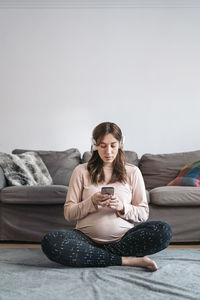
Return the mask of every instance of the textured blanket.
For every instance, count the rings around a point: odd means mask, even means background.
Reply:
[[[120,266],[115,266],[103,268],[75,268],[62,266],[52,262],[47,259],[40,249],[0,249],[0,300],[30,300],[34,299],[51,300],[80,300],[86,299],[89,300],[112,300],[119,299],[128,300],[132,299],[143,300],[156,300],[187,299],[196,300],[200,299],[200,250],[190,249],[167,249],[156,254],[149,256],[157,262],[159,270],[153,273],[145,269]]]

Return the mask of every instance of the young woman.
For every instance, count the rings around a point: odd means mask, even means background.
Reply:
[[[67,221],[78,221],[74,230],[59,230],[46,234],[42,240],[42,249],[49,259],[56,262],[67,266],[82,267],[102,267],[114,265],[118,265],[149,268],[148,269],[155,272],[158,268],[154,261],[145,256],[158,252],[167,247],[172,237],[172,232],[170,227],[167,223],[159,221],[151,221],[147,222],[149,211],[143,178],[138,167],[125,162],[123,148],[123,138],[121,130],[116,124],[109,122],[100,123],[93,131],[92,144],[92,156],[88,163],[81,164],[76,167],[73,172],[70,181],[66,201],[64,207],[64,215]],[[102,187],[107,188],[106,194],[102,193]],[[110,190],[115,192],[110,194]],[[135,223],[141,223],[136,226]]]

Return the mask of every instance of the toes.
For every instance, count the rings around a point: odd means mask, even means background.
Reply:
[[[154,271],[158,270],[158,268],[156,264],[155,264],[151,266],[151,270]]]
[[[154,263],[156,262],[152,260],[148,258],[147,257],[149,264],[148,262],[147,269],[148,267],[151,271],[155,271],[158,270],[158,267],[156,263]]]

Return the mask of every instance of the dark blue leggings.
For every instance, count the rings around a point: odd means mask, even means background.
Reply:
[[[41,242],[42,250],[49,259],[63,265],[75,267],[102,267],[122,264],[122,256],[142,257],[148,255],[161,251],[167,247],[172,237],[172,232],[170,227],[167,223],[159,221],[150,221],[139,224],[127,231],[127,232],[119,241],[102,244],[103,243],[97,243],[77,229],[69,230],[59,230],[48,233],[43,238]]]

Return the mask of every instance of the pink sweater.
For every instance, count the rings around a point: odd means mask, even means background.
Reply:
[[[89,173],[87,170],[87,163],[77,165],[73,172],[70,181],[66,201],[64,205],[64,215],[66,220],[71,221],[77,220],[76,229],[81,231],[95,241],[95,242],[102,243],[117,241],[131,228],[134,227],[134,222],[142,222],[148,220],[149,210],[146,195],[145,187],[142,175],[138,167],[130,164],[126,164],[127,178],[127,183],[125,184],[118,182],[107,184],[111,177],[112,171],[112,167],[104,166],[105,182],[97,185],[91,184]],[[124,213],[123,215],[111,208],[98,206],[96,209],[91,199],[92,194],[101,191],[102,186],[113,186],[115,191],[115,195],[123,201],[124,205]]]

